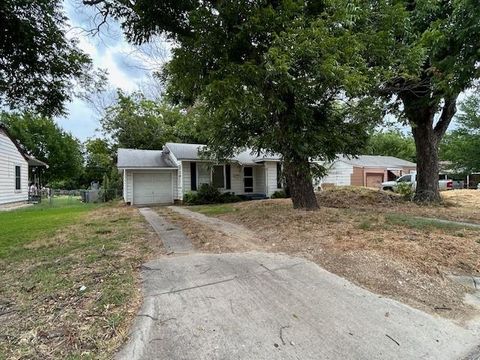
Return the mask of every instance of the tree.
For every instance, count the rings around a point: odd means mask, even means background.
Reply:
[[[44,117],[28,113],[20,114],[2,113],[0,116],[0,121],[6,125],[12,135],[25,149],[29,153],[38,159],[47,163],[49,167],[44,174],[44,180],[48,182],[63,182],[69,187],[76,187],[78,178],[83,174],[83,156],[80,142],[70,134],[61,129],[51,118]]]
[[[477,0],[439,1],[424,0],[420,1],[391,1],[398,8],[396,22],[403,24],[403,31],[398,33],[385,34],[388,52],[380,55],[388,59],[387,63],[392,67],[393,73],[389,80],[383,84],[382,90],[383,94],[394,95],[402,107],[404,116],[411,126],[415,142],[418,173],[415,200],[420,201],[440,201],[438,186],[438,147],[455,113],[458,95],[470,87],[479,76],[480,68],[478,64],[480,60],[479,44],[480,34],[480,7]]]
[[[173,47],[173,58],[162,73],[170,100],[186,107],[193,107],[202,116],[202,123],[211,153],[219,160],[230,157],[237,151],[247,147],[256,152],[279,153],[283,158],[285,175],[295,208],[316,209],[318,205],[313,191],[312,177],[325,169],[311,165],[310,159],[332,161],[338,152],[355,155],[367,139],[366,126],[380,115],[367,110],[376,109],[374,101],[365,96],[376,77],[374,67],[367,67],[367,44],[370,33],[361,31],[370,24],[364,21],[357,26],[353,20],[360,16],[365,21],[368,12],[346,1],[316,2],[292,1],[163,1],[143,0],[132,3],[110,0],[83,0],[87,4],[97,4],[104,15],[108,14],[120,20],[128,39],[139,45],[160,32],[179,46]]]
[[[451,168],[459,173],[468,174],[480,171],[480,96],[469,96],[460,106],[461,113],[456,116],[456,120],[458,124],[458,128],[446,134],[444,140],[440,146],[441,159],[452,162]]]
[[[105,116],[100,120],[102,128],[105,134],[112,139],[115,146],[120,147],[143,149],[161,149],[166,142],[197,142],[202,140],[200,134],[196,132],[196,128],[193,114],[190,118],[185,114],[181,112],[179,108],[155,101],[147,99],[140,93],[134,93],[128,96],[120,91],[118,93],[118,101],[113,105],[107,108]]]
[[[390,130],[383,132],[373,132],[369,139],[364,153],[367,155],[375,155],[392,156],[411,161],[416,163],[416,155],[415,144],[413,138],[404,134],[398,130]]]
[[[105,174],[110,174],[113,168],[115,168],[114,157],[114,151],[107,141],[108,140],[97,138],[88,140],[84,143],[85,151],[85,182],[89,184],[94,181],[101,182]]]
[[[58,0],[5,0],[0,3],[0,105],[19,110],[30,110],[48,115],[56,115],[65,113],[64,103],[70,100],[77,85],[84,87],[97,86],[94,82],[91,59],[77,47],[75,39],[68,39],[66,35],[67,21],[62,9],[62,2]],[[104,81],[103,77],[97,80]]]

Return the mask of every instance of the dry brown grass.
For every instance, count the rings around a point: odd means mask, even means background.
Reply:
[[[395,194],[365,189],[346,188],[327,191],[319,194],[320,210],[313,212],[293,210],[289,199],[280,199],[239,203],[230,205],[236,209],[216,216],[241,225],[257,233],[257,245],[266,251],[282,252],[311,259],[327,269],[375,292],[398,299],[425,310],[456,318],[469,314],[471,310],[462,303],[466,289],[445,277],[446,273],[469,274],[480,274],[480,230],[417,220],[416,216],[440,217],[461,220],[472,220],[462,217],[464,213],[474,218],[477,210],[452,204],[431,207],[419,206],[403,200]],[[209,231],[208,226],[177,217],[176,221],[194,238],[202,251],[237,251],[224,239],[225,235]],[[201,242],[210,244],[206,248]]]
[[[35,241],[22,245],[28,254],[14,259],[4,259],[1,264],[0,279],[2,286],[0,293],[0,354],[9,359],[74,359],[78,358],[109,359],[126,338],[132,321],[142,300],[139,279],[139,267],[147,258],[163,252],[154,234],[145,224],[137,209],[123,206],[104,206],[81,215],[73,224],[57,231],[53,236],[39,236]],[[84,285],[86,290],[79,290]]]

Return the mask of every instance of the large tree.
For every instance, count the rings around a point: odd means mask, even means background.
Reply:
[[[281,154],[284,162],[284,171],[295,208],[314,209],[318,207],[312,185],[312,176],[323,169],[311,165],[310,160],[332,161],[338,153],[355,154],[366,140],[366,124],[379,116],[366,111],[375,108],[373,100],[364,96],[377,78],[373,67],[368,67],[369,22],[364,20],[370,16],[369,11],[348,1],[311,2],[287,0],[223,1],[169,1],[139,0],[133,3],[113,0],[84,0],[84,3],[98,5],[104,15],[110,15],[120,20],[128,39],[138,45],[161,33],[174,42],[173,57],[162,74],[170,100],[195,109],[202,115],[202,122],[211,152],[220,159],[229,157],[242,148]]]
[[[460,113],[456,116],[457,128],[447,134],[440,146],[441,159],[451,162],[451,169],[463,174],[467,174],[480,171],[480,96],[469,96],[460,106]]]
[[[364,152],[365,155],[373,155],[392,156],[411,161],[416,163],[416,156],[415,143],[413,138],[411,135],[407,135],[398,130],[393,130],[392,129],[385,131],[375,131],[371,134]]]
[[[0,106],[6,106],[18,110],[31,110],[48,115],[57,115],[65,112],[64,103],[71,99],[77,85],[85,86],[93,83],[91,59],[77,47],[76,41],[67,37],[67,21],[62,8],[62,0],[2,0],[0,4]]]
[[[438,186],[438,147],[456,111],[457,99],[460,93],[473,85],[480,75],[480,8],[478,0],[458,0],[452,1],[428,0],[391,1],[398,9],[396,21],[404,24],[402,34],[385,34],[391,43],[388,62],[395,74],[384,85],[382,89],[383,93],[395,96],[407,121],[411,125],[416,147],[417,168],[418,172],[415,199],[419,201],[440,201]]]
[[[44,175],[44,180],[48,182],[55,182],[66,184],[70,187],[75,186],[78,179],[83,174],[83,157],[81,145],[79,141],[69,133],[60,128],[51,118],[44,117],[28,113],[22,114],[2,113],[0,116],[0,121],[6,125],[13,137],[19,141],[26,151],[40,160],[46,162],[49,166]]]
[[[127,95],[119,91],[116,103],[107,108],[104,116],[100,121],[103,132],[108,138],[112,139],[114,148],[121,147],[143,149],[161,149],[166,142],[200,142],[203,140],[200,133],[197,129],[196,122],[194,114],[188,115],[183,112],[177,107],[156,101],[148,99],[140,93],[135,93]]]

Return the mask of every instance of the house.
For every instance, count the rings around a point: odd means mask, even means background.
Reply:
[[[46,167],[48,165],[27,154],[20,146],[16,140],[9,134],[8,130],[4,125],[0,124],[0,206],[10,205],[10,204],[26,202],[29,198],[29,173],[32,177],[31,181],[38,183],[38,179],[39,173],[38,168]]]
[[[339,155],[336,160],[327,167],[328,171],[327,175],[318,181],[316,185],[322,184],[322,187],[329,186],[362,186],[379,188],[382,182],[394,180],[402,175],[416,172],[416,164],[412,162],[390,156],[361,155],[357,157],[350,158],[343,155]]]
[[[279,156],[267,154],[255,154],[248,150],[238,154],[224,163],[218,163],[202,158],[201,151],[206,145],[196,144],[167,143],[162,150],[118,149],[118,162],[117,166],[123,177],[123,199],[130,204],[167,204],[183,200],[184,195],[189,192],[198,190],[202,184],[211,184],[215,186],[222,192],[230,192],[240,195],[250,195],[257,194],[269,197],[275,192],[282,189],[281,176],[281,162]]]

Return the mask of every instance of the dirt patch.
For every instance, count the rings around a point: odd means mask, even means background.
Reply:
[[[24,245],[25,255],[15,260],[6,259],[1,261],[0,281],[2,285],[0,292],[0,358],[17,359],[37,359],[82,358],[109,359],[127,337],[130,326],[142,301],[140,288],[139,267],[146,259],[164,252],[155,234],[146,227],[136,208],[122,206],[104,206],[79,217],[74,224],[57,231],[53,236],[38,236],[37,240]]]
[[[323,207],[315,212],[293,210],[289,199],[268,200],[231,204],[236,209],[216,216],[242,226],[255,234],[253,241],[256,247],[266,251],[281,252],[310,259],[329,270],[379,294],[397,299],[418,308],[452,318],[465,319],[475,314],[474,310],[463,303],[464,294],[469,290],[447,278],[445,273],[468,274],[480,274],[480,231],[474,229],[427,226],[409,223],[409,215],[436,214],[439,207],[418,207],[399,198],[394,194],[387,194],[366,189],[360,193],[349,197],[350,190],[346,191],[343,199],[336,199],[332,193],[321,196]],[[248,245],[240,241],[234,242],[223,232],[213,230],[208,224],[183,218],[177,214],[170,214],[171,218],[185,230],[201,251],[221,252],[244,251],[249,249]],[[406,222],[391,221],[396,214],[406,216]]]

